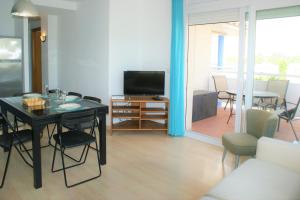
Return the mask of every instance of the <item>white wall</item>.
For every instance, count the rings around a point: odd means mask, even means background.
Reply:
[[[58,22],[59,26],[58,31],[58,70],[59,74],[58,83],[59,88],[69,91],[76,91],[81,93],[84,95],[90,95],[100,97],[104,103],[108,103],[108,23],[108,0],[90,0],[79,3],[78,10],[75,12],[63,12],[58,18]]]
[[[43,84],[43,88],[47,87],[53,89],[58,88],[59,75],[58,68],[58,53],[59,49],[58,42],[58,16],[56,15],[44,15],[41,17],[42,21],[41,31],[46,33],[47,37],[45,42],[42,42],[42,70]]]
[[[48,59],[48,87],[51,88],[57,88],[58,86],[58,38],[58,17],[54,15],[48,15],[48,31],[45,31],[47,33],[48,49],[48,58],[52,58],[50,59]],[[44,32],[44,30],[42,28],[42,32]]]
[[[186,103],[187,101],[186,113],[187,111],[186,120],[186,126],[187,130],[192,130],[192,120],[193,98],[193,92],[196,90],[208,90],[209,84],[209,80],[211,77],[211,65],[210,61],[211,45],[211,34],[212,30],[206,26],[190,26],[189,29],[188,65],[188,72],[187,77],[188,75],[187,81],[188,79],[187,86],[187,96]]]
[[[41,15],[41,31],[42,31],[46,32],[47,36],[47,37],[46,41],[41,43],[42,47],[41,53],[42,61],[42,82],[43,90],[47,84],[49,88],[50,89],[54,89],[58,87],[55,87],[53,88],[49,86],[48,71],[48,61],[54,58],[49,57],[48,52],[49,35],[48,30],[48,13],[44,13],[42,14]],[[58,82],[58,80],[56,84],[57,86]],[[58,78],[58,74],[57,72],[57,76]],[[53,59],[57,59],[57,56],[56,58]]]
[[[16,18],[12,17],[11,12],[12,7],[14,4],[14,0],[0,0],[0,28],[0,36],[15,36],[15,24]]]
[[[123,94],[123,71],[128,70],[162,70],[166,71],[166,90],[165,95],[169,97],[169,77],[171,29],[171,0],[110,0],[109,17],[109,89],[110,95]]]

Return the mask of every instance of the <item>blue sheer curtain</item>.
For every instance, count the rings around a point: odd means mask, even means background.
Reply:
[[[169,135],[174,136],[184,136],[185,132],[185,118],[184,101],[185,73],[184,66],[185,66],[184,62],[185,54],[184,55],[185,49],[185,44],[184,46],[185,41],[184,16],[184,0],[172,0],[172,36],[171,55],[170,78],[170,114],[169,131]]]

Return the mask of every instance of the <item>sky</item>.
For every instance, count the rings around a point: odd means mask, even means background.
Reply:
[[[286,17],[288,18],[283,18],[260,20],[257,21],[256,34],[256,55],[260,55],[269,56],[273,54],[280,54],[284,56],[300,56],[300,17]]]
[[[289,57],[300,56],[300,17],[298,16],[296,17],[292,17],[269,19],[261,20],[257,20],[256,27],[256,49],[255,51],[256,55],[266,56],[278,55],[285,56]],[[227,34],[225,37],[224,58],[230,58],[235,57],[237,63],[238,53],[238,41],[239,43],[238,34],[238,30],[236,34]],[[212,56],[212,60],[216,60],[217,54],[214,56]],[[212,45],[217,47],[217,40]],[[217,49],[212,49],[215,54],[217,51]]]

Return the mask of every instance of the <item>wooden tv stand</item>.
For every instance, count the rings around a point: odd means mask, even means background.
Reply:
[[[111,135],[113,131],[168,131],[168,118],[169,102],[168,98],[162,97],[162,100],[154,100],[152,96],[125,96],[124,99],[111,99]]]

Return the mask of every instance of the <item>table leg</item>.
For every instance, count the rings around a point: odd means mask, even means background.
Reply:
[[[277,110],[278,102],[278,98],[279,97],[275,98],[274,110]]]
[[[42,187],[42,183],[41,166],[41,156],[40,141],[40,137],[41,127],[39,123],[33,123],[32,126],[33,133],[32,144],[33,162],[33,171],[34,183],[34,187],[37,189]]]
[[[227,125],[229,123],[231,116],[232,118],[233,112],[233,100],[234,102],[233,98],[235,97],[231,96],[230,97],[230,114],[227,121]]]
[[[106,163],[106,117],[105,113],[98,113],[99,123],[98,127],[99,137],[99,143],[98,141],[100,148],[100,161],[101,165],[105,165]]]
[[[5,123],[3,123],[2,126],[2,131],[4,136],[7,136],[8,132],[8,125]],[[1,107],[1,111],[3,115],[7,118],[7,110],[3,107]],[[4,152],[8,152],[9,150],[9,148],[4,148]]]

